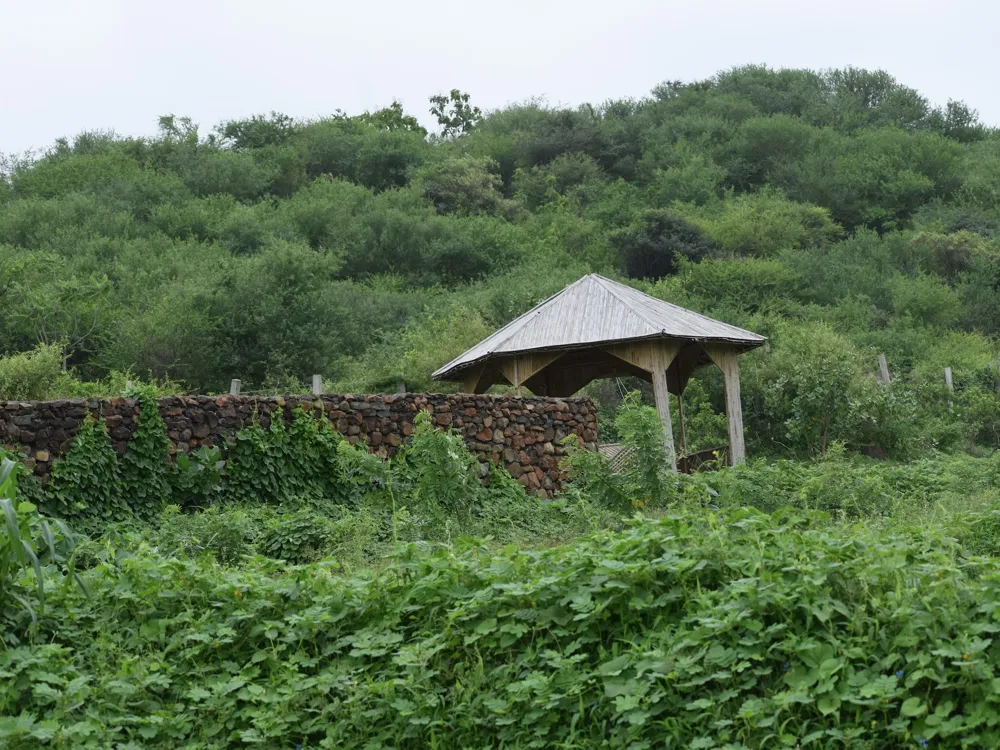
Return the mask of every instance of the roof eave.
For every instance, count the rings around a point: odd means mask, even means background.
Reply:
[[[586,343],[538,347],[498,353],[490,352],[473,360],[457,364],[449,363],[430,375],[433,381],[456,380],[456,375],[494,358],[506,357],[542,351],[557,351],[562,352],[575,351],[640,341],[667,339],[706,343],[729,343],[739,346],[745,351],[763,346],[768,338],[754,334],[756,338],[752,340],[727,337],[686,337],[673,336],[663,333],[659,333],[648,336],[606,340]]]

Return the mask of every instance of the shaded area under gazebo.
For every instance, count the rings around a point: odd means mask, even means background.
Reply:
[[[633,375],[652,383],[657,411],[663,424],[672,466],[677,470],[677,454],[674,447],[669,393],[678,396],[681,446],[686,453],[681,395],[695,369],[714,363],[723,373],[729,440],[729,459],[732,465],[746,460],[737,355],[766,343],[764,337],[668,303],[593,273],[555,294],[432,374],[434,380],[461,380],[467,393],[481,393],[496,384],[507,383],[518,389],[525,387],[538,396],[569,397],[594,380]]]

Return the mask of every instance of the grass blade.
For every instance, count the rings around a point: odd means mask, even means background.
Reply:
[[[40,563],[37,556],[27,540],[22,539],[21,542],[23,550],[26,556],[34,570],[38,581],[38,588],[40,605],[44,606],[44,580]]]
[[[24,561],[20,543],[22,541],[16,511],[12,501],[8,498],[0,498],[0,507],[2,507],[5,519],[8,535],[10,539],[10,547],[16,559],[23,564]]]

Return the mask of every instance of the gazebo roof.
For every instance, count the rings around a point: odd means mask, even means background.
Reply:
[[[432,374],[434,380],[456,379],[463,371],[492,357],[542,351],[567,350],[645,340],[666,339],[728,343],[741,350],[760,346],[766,341],[764,337],[655,298],[630,287],[595,274],[589,274],[536,306]]]

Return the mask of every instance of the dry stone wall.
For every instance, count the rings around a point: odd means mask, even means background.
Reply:
[[[384,457],[393,455],[411,433],[414,416],[421,410],[430,411],[436,426],[457,430],[480,461],[502,465],[529,490],[539,495],[550,495],[563,478],[559,465],[565,451],[562,440],[572,433],[593,450],[598,440],[596,410],[590,398],[565,399],[461,394],[421,394],[377,395],[325,394],[321,396],[258,397],[250,396],[178,396],[159,399],[159,407],[174,451],[189,451],[204,445],[221,445],[242,427],[256,421],[266,428],[277,413],[289,421],[293,409],[300,405],[311,411],[323,410],[336,428],[352,443],[365,442],[370,450]],[[105,419],[115,451],[122,455],[136,426],[137,404],[132,399],[117,398],[36,402],[0,402],[0,442],[23,455],[24,463],[46,482],[54,460],[66,452],[79,425],[91,414]]]

